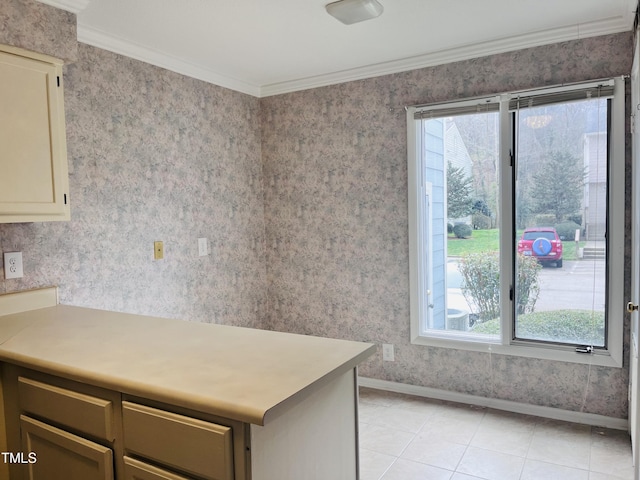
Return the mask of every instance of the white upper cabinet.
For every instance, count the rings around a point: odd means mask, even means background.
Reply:
[[[0,223],[70,220],[67,158],[62,79],[62,61],[51,57],[8,46],[0,45]]]

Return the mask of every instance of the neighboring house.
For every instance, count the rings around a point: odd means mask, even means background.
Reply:
[[[451,119],[436,118],[425,123],[425,153],[428,166],[425,173],[426,185],[426,194],[428,198],[429,211],[427,228],[431,236],[431,249],[427,255],[427,261],[431,266],[432,275],[428,289],[431,293],[429,297],[430,315],[428,322],[430,328],[439,329],[446,329],[446,306],[447,286],[446,282],[447,262],[447,223],[465,222],[471,224],[471,216],[453,219],[447,217],[447,200],[446,171],[449,161],[454,167],[461,168],[469,178],[472,173],[472,164],[471,159],[458,128]]]
[[[585,133],[584,140],[584,153],[585,185],[582,203],[584,239],[592,241],[605,240],[606,220],[607,176],[607,136],[606,132]]]
[[[434,306],[429,309],[431,314],[427,322],[430,328],[441,329],[445,328],[446,288],[446,271],[447,255],[446,244],[447,240],[446,193],[446,178],[445,123],[443,119],[437,118],[425,123],[425,151],[427,168],[425,173],[426,185],[426,194],[428,198],[429,216],[427,227],[430,233],[431,243],[431,250],[427,253],[428,261],[431,265],[432,277],[428,280],[432,283],[427,287],[431,294],[429,298],[429,304]]]

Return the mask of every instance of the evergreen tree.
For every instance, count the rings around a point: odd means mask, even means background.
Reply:
[[[448,161],[447,168],[447,216],[450,218],[460,218],[468,215],[472,212],[473,202],[472,195],[473,191],[472,184],[472,179],[465,174],[463,169],[459,167],[455,167]]]
[[[534,213],[541,214],[555,214],[557,224],[561,222],[565,216],[573,214],[579,211],[584,190],[585,174],[585,169],[578,159],[567,152],[554,151],[549,155],[540,166],[541,167],[535,175],[531,191],[532,204]]]

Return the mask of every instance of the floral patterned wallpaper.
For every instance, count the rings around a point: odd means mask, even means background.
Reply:
[[[76,61],[78,45],[76,27],[76,15],[69,12],[40,3],[35,0],[2,0],[0,7],[0,43],[14,46],[49,55],[70,62]]]
[[[508,356],[412,345],[409,340],[409,274],[405,105],[428,103],[626,74],[630,72],[632,52],[631,34],[622,34],[551,45],[262,99],[262,157],[264,166],[268,293],[269,305],[268,328],[279,330],[395,345],[395,362],[383,362],[381,353],[362,365],[359,373],[367,377],[514,401],[626,418],[628,370],[604,368]]]
[[[64,71],[72,221],[61,223],[0,224],[0,250],[23,250],[25,279],[0,281],[0,292],[58,284],[62,303],[107,309],[396,345],[396,362],[382,362],[381,354],[362,364],[362,376],[622,418],[627,416],[628,369],[611,369],[548,361],[411,345],[409,339],[406,137],[404,106],[630,73],[632,45],[631,33],[579,40],[261,99],[241,94],[75,42],[75,36],[51,34],[75,28],[75,16],[60,12],[31,0],[5,0],[0,6],[0,41],[74,60]],[[211,255],[198,257],[197,237],[208,237]],[[154,240],[164,240],[165,260],[153,261]],[[629,271],[625,272],[625,288],[629,288]]]
[[[78,61],[65,66],[64,78],[71,210],[71,222],[0,224],[0,250],[23,252],[25,276],[19,280],[0,280],[0,291],[11,291],[45,285],[59,285],[61,303],[189,320],[259,327],[266,307],[263,193],[258,99],[76,42]],[[0,29],[18,31],[9,38],[28,37],[45,6],[34,1],[30,12],[16,9],[20,16],[8,19]],[[165,259],[153,261],[153,241],[163,240]],[[197,238],[208,237],[210,256],[198,256]]]

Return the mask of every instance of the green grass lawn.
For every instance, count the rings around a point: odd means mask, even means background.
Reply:
[[[458,239],[452,233],[448,237],[448,256],[461,256],[468,253],[477,253],[495,251],[499,250],[499,229],[492,229],[490,230],[474,230],[471,237],[464,239]],[[577,259],[574,241],[563,241],[563,259],[568,260],[573,260]],[[517,238],[520,238],[522,231],[517,231]],[[585,242],[580,242],[580,247],[584,246]]]
[[[594,312],[583,310],[559,310],[555,311],[545,311],[518,315],[518,333],[522,338],[565,342],[589,345],[602,345],[604,337],[604,312]],[[477,333],[498,335],[500,331],[500,319],[495,319],[475,325],[472,330]]]

